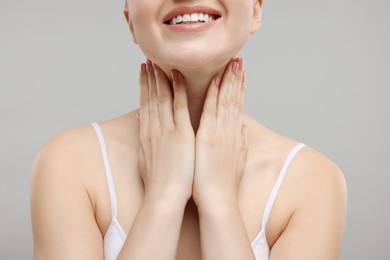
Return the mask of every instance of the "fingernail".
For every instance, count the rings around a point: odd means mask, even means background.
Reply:
[[[244,59],[243,58],[239,58],[238,65],[239,63],[239,68],[237,68],[241,71],[243,69]]]
[[[235,73],[237,72],[239,65],[235,60],[232,65],[232,72]]]
[[[140,69],[140,74],[142,75],[146,73],[146,64],[144,63],[142,63]]]
[[[215,82],[214,82],[217,88],[218,87],[220,86],[220,82],[221,80],[219,76],[218,75],[215,79]]]
[[[177,83],[178,81],[178,71],[176,70],[172,70],[171,73],[172,79],[174,83]]]
[[[149,59],[147,59],[147,62],[148,66],[153,66],[151,60]]]

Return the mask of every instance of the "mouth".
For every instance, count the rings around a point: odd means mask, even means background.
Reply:
[[[200,24],[204,24],[211,23],[221,18],[221,13],[214,9],[208,7],[202,6],[182,6],[174,9],[165,16],[163,23],[167,25],[177,25]]]

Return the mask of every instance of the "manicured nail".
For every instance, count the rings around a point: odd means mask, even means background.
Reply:
[[[140,74],[142,75],[146,73],[146,64],[144,63],[142,63],[140,69]]]
[[[221,85],[220,84],[221,78],[218,76],[216,77],[214,82],[217,88]]]
[[[176,83],[178,82],[178,71],[174,69],[174,70],[171,71],[171,74],[173,82]]]
[[[239,65],[235,60],[232,65],[232,72],[235,74],[237,72]]]
[[[244,61],[243,58],[239,58],[238,62],[239,66],[238,69],[241,71],[243,68]]]
[[[150,59],[147,59],[147,62],[148,66],[154,67],[153,66],[153,65]]]

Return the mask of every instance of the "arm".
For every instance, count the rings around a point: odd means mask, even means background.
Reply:
[[[299,193],[299,200],[295,211],[291,217],[288,225],[272,247],[270,260],[282,260],[286,259],[297,260],[334,260],[338,259],[340,249],[344,230],[347,204],[347,192],[344,178],[340,170],[332,162],[310,149],[300,156],[304,156],[305,167],[299,168],[303,170],[299,177],[304,185]]]
[[[34,166],[34,171],[32,181],[31,203],[34,244],[34,259],[103,259],[102,236],[95,219],[94,209],[85,185],[83,173],[89,171],[79,159],[87,156],[80,144],[91,147],[85,143],[91,128],[76,130],[65,133],[48,143],[39,155]]]
[[[211,202],[206,205],[198,207],[199,213],[201,234],[202,252],[204,259],[251,259],[255,259],[251,246],[238,205],[238,203],[234,200],[229,200],[222,203]]]
[[[246,128],[243,121],[243,99],[245,84],[242,59],[235,59],[227,66],[221,84],[218,78],[212,81],[209,87],[196,140],[196,155],[194,189],[194,199],[198,207],[200,227],[202,254],[202,259],[255,259],[239,209],[237,197],[237,190],[242,177],[248,149]]]

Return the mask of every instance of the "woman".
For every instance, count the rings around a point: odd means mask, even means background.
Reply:
[[[262,259],[328,259],[337,259],[343,234],[346,205],[346,190],[343,176],[338,168],[324,156],[302,144],[281,136],[264,127],[243,112],[243,99],[245,87],[245,76],[243,59],[234,57],[252,34],[259,30],[261,23],[262,1],[252,0],[179,1],[163,0],[127,0],[125,15],[133,37],[148,59],[140,68],[140,108],[121,117],[66,132],[48,143],[38,157],[34,170],[32,193],[32,213],[34,237],[35,259]]]

